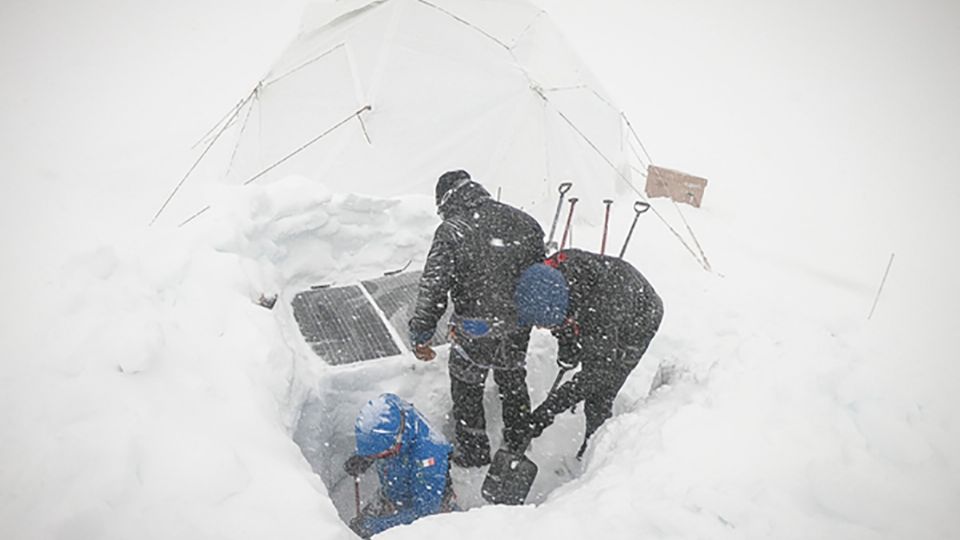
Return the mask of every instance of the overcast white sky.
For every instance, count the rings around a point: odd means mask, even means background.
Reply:
[[[839,281],[869,279],[879,280],[890,253],[898,254],[884,295],[900,294],[895,304],[914,313],[926,352],[954,350],[960,342],[952,337],[960,318],[952,307],[960,298],[960,288],[954,275],[960,264],[953,236],[960,228],[960,150],[960,3],[947,0],[913,2],[856,0],[799,2],[734,1],[721,3],[699,0],[636,2],[618,0],[590,3],[543,0],[547,8],[636,125],[655,161],[710,178],[707,196],[719,202],[717,212],[731,212],[732,227],[749,243],[752,229],[779,227],[791,253],[775,253],[777,246],[752,246],[790,264],[802,264]],[[921,344],[905,338],[899,345],[906,351]]]

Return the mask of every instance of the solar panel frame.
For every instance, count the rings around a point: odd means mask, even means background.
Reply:
[[[419,281],[423,271],[413,271],[361,281],[361,283],[396,331],[404,346],[409,350],[412,346],[409,340],[408,322],[414,313],[419,289]],[[449,343],[449,321],[453,310],[450,302],[437,324],[437,328],[430,345],[437,346]]]
[[[408,323],[415,309],[422,271],[412,271],[363,281],[359,284],[312,289],[296,294],[291,304],[301,333],[314,352],[330,365],[341,365],[397,355],[411,348],[408,333]],[[453,307],[449,305],[437,325],[438,330],[430,343],[435,346],[449,343],[448,326]]]
[[[314,352],[330,365],[340,365],[398,355],[401,351],[380,315],[359,285],[314,289],[299,293],[295,296],[292,305],[301,333]]]

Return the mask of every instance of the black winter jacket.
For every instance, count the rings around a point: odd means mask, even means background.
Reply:
[[[417,304],[409,325],[411,335],[432,334],[447,305],[448,292],[454,305],[456,317],[485,319],[492,325],[507,328],[515,328],[516,315],[513,294],[521,273],[529,266],[542,261],[545,255],[543,230],[534,218],[520,210],[493,200],[485,188],[471,181],[451,194],[441,208],[444,220],[436,230],[420,281]]]
[[[566,324],[552,332],[558,340],[558,360],[569,365],[575,365],[580,362],[599,361],[634,364],[639,360],[659,326],[663,315],[663,302],[650,284],[638,270],[622,259],[571,249],[552,255],[548,263],[555,266],[565,277],[569,286],[569,302]]]

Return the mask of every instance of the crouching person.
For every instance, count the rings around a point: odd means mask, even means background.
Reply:
[[[563,371],[582,366],[572,379],[552,392],[530,415],[529,429],[522,448],[512,448],[514,452],[523,452],[530,439],[538,437],[544,429],[553,423],[555,416],[583,401],[586,424],[584,441],[577,455],[581,457],[586,448],[589,437],[611,416],[614,400],[629,375],[638,364],[658,329],[663,316],[663,303],[645,277],[634,267],[622,259],[571,249],[552,255],[545,263],[530,266],[519,279],[515,295],[520,324],[549,328],[558,342],[558,364]]]
[[[348,474],[357,477],[375,463],[380,484],[379,497],[350,522],[350,526],[360,537],[367,538],[394,526],[410,523],[423,516],[455,510],[455,496],[449,474],[448,458],[452,447],[439,432],[433,431],[424,417],[412,405],[393,394],[387,393],[366,403],[360,410],[355,423],[356,453],[345,462],[344,467]]]

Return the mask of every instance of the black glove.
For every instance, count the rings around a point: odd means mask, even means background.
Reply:
[[[579,365],[579,361],[576,356],[568,356],[558,355],[557,360],[557,365],[563,370],[571,370],[575,368]]]
[[[349,475],[357,477],[366,471],[374,461],[371,457],[360,456],[355,454],[346,460],[344,464],[344,469]]]
[[[570,370],[575,368],[579,365],[583,347],[573,334],[569,331],[565,331],[563,335],[558,336],[558,348],[557,365],[563,370]]]
[[[363,516],[358,515],[350,520],[349,527],[360,537],[366,539],[370,538],[371,534],[366,529],[364,520]]]

